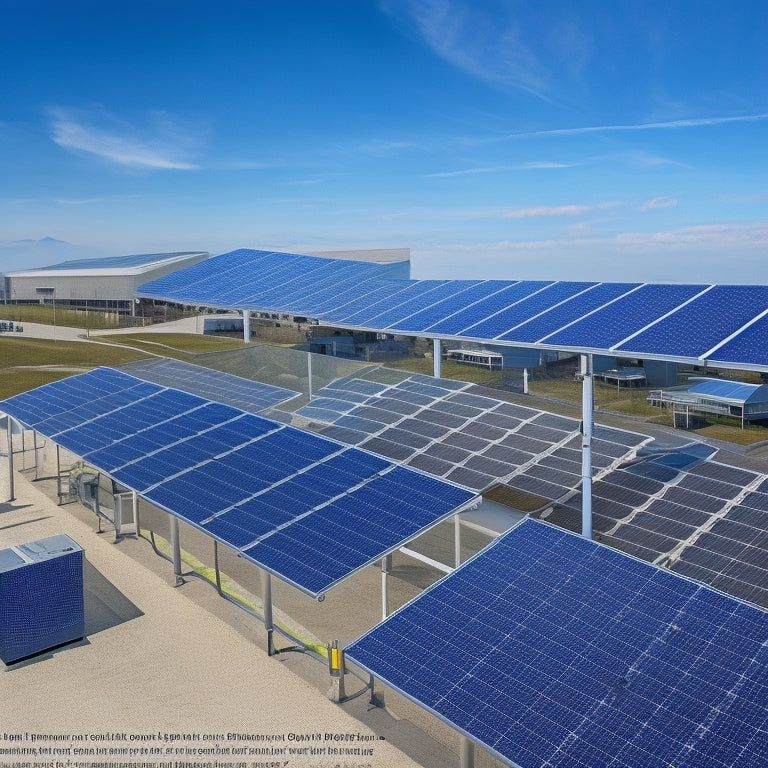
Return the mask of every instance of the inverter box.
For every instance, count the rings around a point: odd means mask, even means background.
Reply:
[[[69,642],[81,639],[85,633],[83,569],[83,549],[71,538],[62,534],[0,550],[0,659],[8,664]]]

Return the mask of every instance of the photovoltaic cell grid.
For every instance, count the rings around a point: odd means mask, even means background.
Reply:
[[[528,518],[348,647],[345,657],[445,721],[507,763],[525,768],[543,765],[626,768],[650,766],[751,768],[768,763],[768,612],[574,534]]]
[[[318,596],[348,576],[381,557],[468,504],[476,497],[471,491],[387,461],[370,453],[203,398],[143,381],[113,369],[104,368],[47,385],[1,402],[0,410],[39,432],[158,506],[241,552],[243,556],[311,595]]]
[[[129,363],[119,366],[118,369],[145,381],[180,390],[211,400],[215,400],[252,413],[259,413],[298,396],[298,392],[247,379],[231,374],[169,358],[158,358]]]
[[[137,296],[220,307],[276,311],[311,317],[334,326],[440,338],[462,339],[635,357],[705,361],[715,365],[768,367],[768,287],[543,281],[388,280],[386,266],[360,262],[243,249],[215,257],[139,287]]]
[[[765,475],[709,460],[685,470],[650,460],[610,471],[593,482],[593,529],[596,538],[628,553],[648,561],[658,562],[677,572],[697,579],[730,594],[768,608],[768,480]],[[580,491],[557,507],[547,519],[571,528],[580,522],[582,498]]]
[[[312,426],[317,432],[479,491],[485,490],[503,480],[511,487],[538,493],[547,499],[559,499],[581,483],[579,421],[495,399],[487,389],[457,381],[414,375],[397,382],[382,382],[354,377],[339,380],[319,391],[309,404],[298,409],[296,415],[331,426]],[[598,427],[594,442],[594,464],[603,468],[632,452],[649,438],[621,430]],[[560,455],[568,456],[557,464]]]

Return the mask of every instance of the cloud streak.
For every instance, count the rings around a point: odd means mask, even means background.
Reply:
[[[509,219],[518,219],[548,217],[572,217],[596,210],[603,210],[616,207],[621,204],[617,202],[607,202],[596,205],[579,205],[543,206],[535,206],[516,209],[506,212],[502,217]]]
[[[678,203],[677,199],[666,197],[658,197],[649,201],[641,206],[640,210],[643,211],[658,209],[675,207]]]
[[[199,168],[187,159],[198,143],[197,137],[183,128],[177,119],[164,112],[153,113],[148,117],[146,127],[138,128],[102,111],[91,113],[81,110],[56,107],[49,110],[51,125],[50,138],[59,146],[70,151],[86,153],[120,166],[138,171],[169,170],[195,170]]]
[[[754,115],[723,117],[714,117],[643,123],[631,124],[620,124],[539,130],[508,134],[507,139],[545,136],[564,136],[603,132],[639,131],[654,130],[669,130],[723,125],[735,123],[762,121],[768,119],[768,113]]]

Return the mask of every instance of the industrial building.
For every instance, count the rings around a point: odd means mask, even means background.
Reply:
[[[712,414],[740,419],[742,423],[768,419],[768,384],[756,384],[703,377],[690,377],[688,384],[662,389],[652,390],[647,397],[648,401],[655,406],[663,408],[671,408],[677,412],[685,414]]]
[[[192,266],[208,258],[209,254],[201,251],[145,254],[71,260],[41,268],[9,272],[0,274],[0,300],[11,303],[54,303],[74,309],[100,310],[123,314],[136,314],[134,295],[138,286],[149,280],[157,279],[174,271]]]

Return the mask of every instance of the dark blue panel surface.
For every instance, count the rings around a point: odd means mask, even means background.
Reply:
[[[460,335],[476,338],[493,339],[504,335],[513,328],[525,322],[583,292],[594,286],[594,283],[566,282],[558,282],[548,286],[493,316],[472,325],[462,330]]]
[[[509,287],[509,282],[498,280],[490,280],[474,284],[470,287],[459,290],[457,285],[453,291],[449,292],[447,297],[422,310],[417,312],[397,323],[397,328],[404,330],[422,330],[431,326],[443,319],[451,316]]]
[[[524,323],[509,333],[501,336],[501,340],[532,343],[542,340],[576,319],[580,319],[591,312],[636,288],[640,284],[632,283],[603,283],[576,295],[562,304]]]
[[[704,285],[659,285],[645,284],[636,290],[579,320],[568,327],[543,339],[547,344],[568,346],[572,345],[608,349],[650,324],[665,314],[674,310],[686,301],[705,290]]]
[[[768,752],[768,618],[766,612],[585,539],[536,521],[528,519],[348,647],[346,657],[458,728],[506,762],[522,766],[581,766],[588,768],[674,765],[683,768],[761,765]]]
[[[768,309],[768,287],[758,286],[716,286],[667,318],[660,321],[644,332],[626,342],[622,347],[633,351],[686,357],[700,357],[721,341],[737,331],[746,323]]]
[[[423,329],[431,335],[457,335],[469,326],[477,324],[481,320],[489,317],[520,301],[551,284],[551,281],[521,281],[512,283],[506,288],[494,293],[485,299],[481,300],[466,308],[457,310],[455,313]]]
[[[412,324],[412,317],[425,311],[430,311],[436,305],[446,301],[453,302],[456,309],[466,307],[466,302],[462,300],[462,295],[470,289],[477,286],[479,281],[454,280],[440,285],[435,288],[427,286],[427,290],[399,305],[390,309],[389,307],[375,316],[371,317],[368,321],[377,327],[393,329],[415,328],[419,330],[425,326],[418,323]]]
[[[433,291],[447,285],[449,281],[439,280],[412,281],[407,287],[397,293],[391,300],[387,298],[372,305],[367,305],[354,314],[343,319],[343,324],[364,327],[380,327],[372,320],[382,312],[396,309],[415,299],[420,302]]]
[[[753,365],[768,366],[768,346],[764,343],[768,336],[768,315],[757,321],[732,339],[714,351],[710,356],[710,360],[728,363],[748,363]]]

